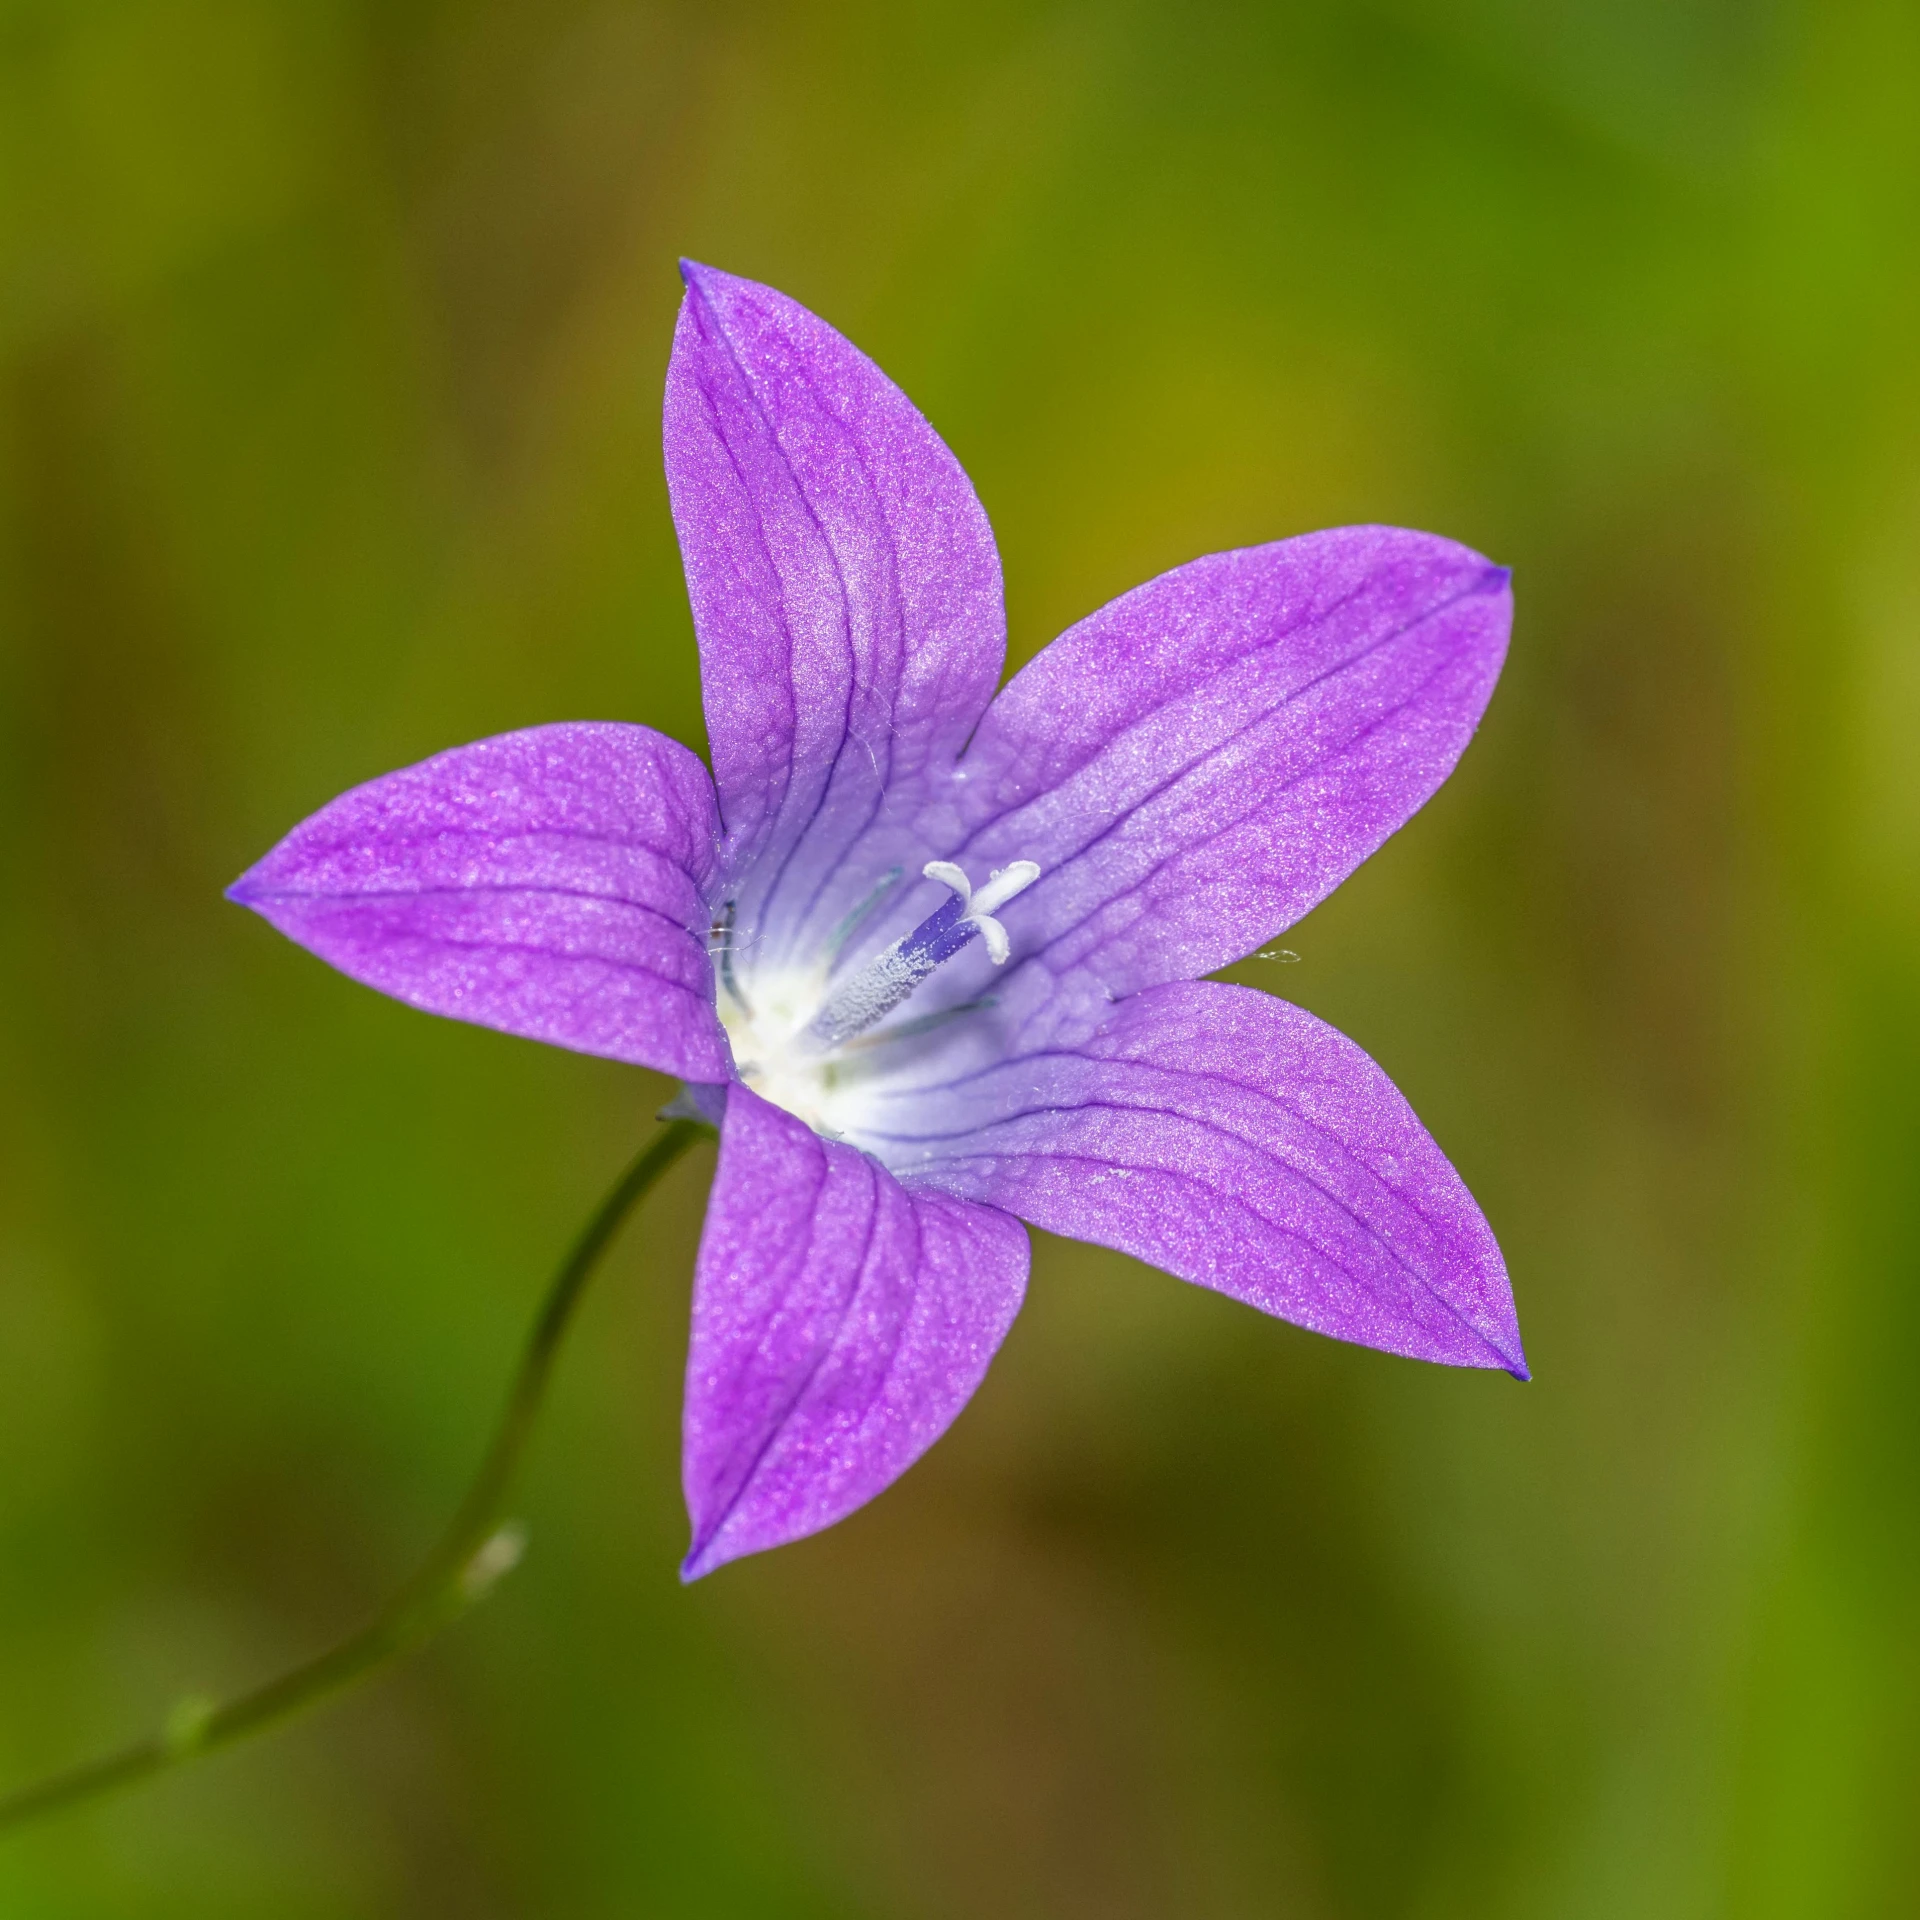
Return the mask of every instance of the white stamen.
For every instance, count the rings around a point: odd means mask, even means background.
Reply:
[[[970,914],[967,918],[977,927],[992,964],[996,966],[1004,965],[1010,954],[1010,941],[1005,929],[998,920],[990,916]]]

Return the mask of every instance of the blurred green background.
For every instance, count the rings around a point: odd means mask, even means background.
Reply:
[[[1286,940],[1302,961],[1237,970],[1338,1022],[1389,1068],[1468,1177],[1507,1248],[1537,1382],[1438,1370],[1319,1340],[1104,1253],[1041,1243],[1029,1308],[974,1408],[899,1488],[833,1533],[679,1588],[678,1395],[689,1274],[710,1154],[684,1165],[628,1237],[587,1308],[520,1498],[531,1554],[487,1606],[424,1657],[312,1722],[0,1847],[4,1920],[819,1916],[821,1920],[1911,1916],[1920,1898],[1920,11],[1907,0],[1096,0],[750,5],[713,0],[5,0],[0,64],[0,1786],[148,1728],[181,1691],[242,1686],[351,1625],[411,1567],[464,1483],[548,1266],[667,1094],[653,1077],[424,1017],[340,979],[219,898],[224,882],[337,790],[454,742],[556,718],[639,718],[699,741],[694,654],[659,466],[658,408],[682,251],[783,287],[849,333],[907,387],[970,468],[1002,542],[1016,660],[1121,588],[1200,552],[1359,519],[1438,529],[1516,566],[1520,613],[1509,673],[1462,771],[1416,824]]]

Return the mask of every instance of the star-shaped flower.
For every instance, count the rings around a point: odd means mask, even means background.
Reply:
[[[345,973],[425,1009],[680,1076],[722,1140],[696,1274],[684,1423],[684,1483],[694,1531],[685,1577],[826,1527],[877,1494],[933,1442],[974,1392],[1023,1300],[1030,1224],[1115,1248],[1318,1332],[1429,1360],[1526,1372],[1500,1250],[1464,1185],[1379,1067],[1340,1033],[1276,997],[1199,977],[1245,956],[1304,915],[1434,793],[1469,740],[1499,674],[1511,615],[1507,573],[1456,543],[1391,527],[1345,528],[1195,560],[1128,593],[1060,636],[1003,689],[1002,581],[989,524],[960,465],[900,390],[832,328],[772,289],[691,263],[666,387],[665,460],[697,628],[713,765],[641,724],[548,725],[458,748],[349,792],[298,827],[230,892]]]

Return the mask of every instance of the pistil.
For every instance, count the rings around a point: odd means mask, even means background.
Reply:
[[[976,894],[963,869],[950,861],[927,862],[922,874],[951,888],[953,896],[915,929],[882,952],[829,996],[799,1038],[807,1049],[823,1054],[843,1045],[886,1017],[941,965],[981,937],[994,966],[1004,965],[1011,951],[1007,933],[994,913],[1039,878],[1039,865],[1023,859],[995,872]]]

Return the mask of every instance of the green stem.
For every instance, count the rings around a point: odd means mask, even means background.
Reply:
[[[528,1339],[491,1444],[454,1519],[417,1573],[370,1623],[338,1644],[225,1705],[190,1697],[177,1704],[160,1732],[85,1765],[43,1779],[0,1799],[0,1830],[94,1799],[276,1726],[358,1681],[429,1638],[476,1602],[519,1556],[519,1532],[501,1524],[503,1502],[541,1404],[557,1351],[592,1272],[632,1208],[707,1129],[693,1120],[678,1119],[636,1158],[593,1216],[554,1277]]]

